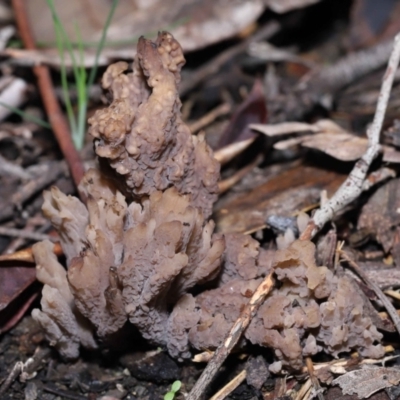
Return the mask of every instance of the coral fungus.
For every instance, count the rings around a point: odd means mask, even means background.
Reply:
[[[96,348],[98,338],[104,338],[118,331],[129,321],[149,341],[165,347],[173,357],[190,358],[192,348],[202,349],[217,348],[263,278],[273,270],[279,283],[255,315],[242,340],[273,348],[278,360],[271,367],[275,372],[283,368],[301,369],[303,357],[315,354],[322,350],[336,357],[341,352],[356,349],[364,355],[376,357],[382,355],[383,349],[378,343],[382,337],[364,311],[364,300],[355,290],[345,276],[339,277],[325,267],[318,267],[315,262],[315,247],[310,241],[295,241],[288,248],[276,251],[262,249],[256,239],[239,234],[215,235],[213,221],[209,219],[218,190],[219,166],[206,142],[201,138],[193,136],[181,119],[178,85],[184,58],[180,46],[170,34],[162,32],[154,43],[141,37],[131,73],[128,64],[119,62],[109,67],[103,76],[103,85],[112,95],[111,104],[90,118],[90,132],[94,137],[95,150],[100,159],[99,168],[87,171],[79,189],[87,199],[87,205],[55,188],[44,194],[43,212],[58,232],[67,263],[67,272],[57,260],[49,242],[37,243],[33,250],[37,265],[37,277],[43,283],[42,310],[33,310],[33,316],[43,327],[51,343],[66,357],[77,357],[80,346]],[[198,288],[196,297],[189,289],[212,281],[212,290]]]

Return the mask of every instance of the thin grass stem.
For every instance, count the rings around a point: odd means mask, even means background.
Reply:
[[[92,86],[94,82],[96,75],[98,67],[98,63],[101,52],[104,47],[106,40],[107,32],[113,16],[116,8],[119,2],[119,0],[113,0],[110,11],[108,15],[103,29],[101,38],[97,48],[96,53],[94,65],[92,69],[91,70],[88,81],[88,87]]]
[[[14,113],[20,116],[26,120],[28,120],[35,123],[40,126],[44,128],[51,129],[51,125],[47,122],[24,111],[18,108],[9,105],[0,101],[0,106],[4,107],[8,109]]]

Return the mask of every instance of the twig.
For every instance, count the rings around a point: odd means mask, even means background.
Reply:
[[[46,358],[50,356],[51,352],[52,352],[51,347],[45,347],[43,348],[37,347],[33,356],[26,361],[24,365],[24,369],[21,376],[20,380],[25,381],[33,376],[36,370],[40,368],[41,364],[47,365]]]
[[[80,395],[78,395],[68,392],[65,390],[59,389],[55,387],[51,387],[47,385],[43,385],[43,390],[50,393],[57,395],[57,396],[72,400],[86,400],[89,398],[88,397]]]
[[[6,254],[0,255],[0,262],[17,261],[21,261],[29,263],[34,263],[35,261],[33,256],[32,247],[30,247],[30,248],[18,251],[12,254]],[[60,244],[58,242],[54,244],[53,251],[55,255],[60,256],[63,254],[63,251]]]
[[[237,375],[221,389],[213,396],[209,399],[212,400],[223,400],[232,392],[246,379],[246,374],[247,376],[246,370],[244,370]]]
[[[337,92],[356,80],[376,70],[386,64],[391,52],[393,45],[393,40],[389,40],[373,47],[353,53],[341,59],[332,65],[312,71],[303,78],[301,80],[297,86],[288,88],[289,92],[284,96],[278,97],[272,96],[269,105],[269,122],[271,123],[291,120],[295,121],[300,119],[312,109],[316,104],[320,103],[329,106],[330,100]]]
[[[306,357],[306,364],[309,376],[316,394],[319,400],[324,400],[324,398],[322,394],[322,390],[318,380],[314,372],[314,368],[313,363],[311,357],[307,356],[309,357]]]
[[[199,84],[206,78],[219,71],[221,67],[233,57],[245,50],[251,42],[270,38],[276,33],[277,33],[280,27],[276,21],[272,21],[264,26],[264,27],[253,36],[251,36],[241,42],[236,46],[228,49],[200,67],[188,78],[181,83],[179,92],[182,97],[184,95]]]
[[[253,143],[256,137],[255,136],[248,139],[239,142],[235,142],[219,149],[214,152],[214,158],[218,161],[223,165],[227,164],[228,162],[241,153]]]
[[[189,123],[189,128],[193,134],[199,131],[209,125],[213,122],[218,118],[227,114],[231,112],[232,106],[228,103],[223,103],[218,106],[203,116],[198,120],[190,124]]]
[[[32,232],[24,230],[0,226],[0,235],[5,236],[23,238],[36,241],[48,240],[53,241],[53,242],[58,240],[57,238],[53,238],[49,235],[37,232]]]
[[[373,122],[367,132],[369,142],[368,147],[364,155],[356,164],[348,177],[329,201],[316,212],[304,231],[299,239],[306,240],[311,238],[329,221],[333,219],[334,215],[345,207],[358,197],[362,191],[364,182],[366,178],[368,170],[372,162],[378,154],[380,150],[379,141],[380,134],[395,74],[400,60],[400,33],[395,38],[394,43],[394,47],[388,63],[388,67],[384,76],[379,97]]]
[[[379,286],[372,282],[364,272],[358,265],[358,264],[349,257],[344,251],[340,251],[340,255],[364,282],[370,287],[371,287],[377,296],[381,301],[386,309],[392,320],[399,334],[400,334],[400,318],[396,310],[386,296],[379,287]]]
[[[397,300],[400,300],[400,293],[398,291],[392,290],[385,290],[385,295],[387,295]]]
[[[243,178],[258,165],[260,164],[263,159],[263,155],[259,155],[259,156],[255,158],[255,160],[248,165],[240,169],[231,176],[230,177],[220,181],[218,185],[219,185],[219,194],[221,194],[227,191]]]
[[[305,397],[310,393],[312,388],[312,384],[311,379],[308,379],[303,385],[298,392],[295,398],[295,400],[302,400],[308,397]]]
[[[308,90],[314,90],[325,93],[330,93],[335,92],[348,85],[363,76],[385,65],[390,55],[393,48],[393,38],[370,48],[351,53],[332,65],[324,68],[317,72],[311,73],[307,76]]]
[[[51,350],[48,348],[43,349],[37,348],[34,355],[24,362],[20,361],[16,362],[16,363],[6,379],[3,383],[0,388],[0,395],[5,394],[8,389],[13,382],[20,376],[21,381],[25,381],[32,378],[32,375],[34,375],[45,357],[46,357],[50,354]]]
[[[17,164],[14,163],[9,161],[5,158],[4,157],[0,156],[0,175],[4,175],[13,176],[21,179],[25,179],[26,180],[31,178],[31,175],[23,168]]]
[[[13,194],[4,207],[0,209],[0,221],[6,220],[12,218],[18,208],[22,206],[23,203],[55,181],[59,175],[63,172],[63,162],[51,162],[46,164],[42,164],[40,167],[40,175],[30,178],[30,180],[23,184],[19,191]]]
[[[242,334],[247,327],[260,306],[273,287],[274,283],[272,276],[274,272],[271,272],[262,282],[258,287],[249,302],[244,309],[226,337],[216,350],[213,357],[203,371],[200,377],[189,394],[186,400],[197,400],[201,397],[207,386],[212,380],[220,367],[240,338]]]
[[[24,363],[20,361],[18,362],[16,362],[16,363],[4,382],[3,383],[0,388],[0,395],[1,395],[5,394],[8,389],[11,385],[18,377],[21,373],[23,369],[24,365]]]
[[[61,150],[67,162],[74,182],[76,186],[80,183],[85,171],[79,154],[73,144],[69,128],[58,103],[52,83],[48,67],[41,65],[37,65],[32,68],[38,80],[38,85],[46,112]],[[30,50],[34,50],[36,48],[32,33],[27,16],[23,0],[12,0],[12,3],[20,35],[25,47]]]

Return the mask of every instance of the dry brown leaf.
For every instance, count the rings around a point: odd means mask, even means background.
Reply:
[[[373,366],[365,366],[361,369],[349,372],[335,379],[333,382],[341,387],[344,394],[356,394],[361,398],[367,398],[381,389],[390,387],[396,385],[400,382],[400,370],[396,368],[388,368]]]
[[[364,154],[368,144],[367,137],[360,137],[348,132],[331,120],[321,120],[313,124],[297,122],[288,122],[276,124],[251,124],[249,128],[264,134],[269,137],[276,137],[297,134],[297,136],[282,140],[274,144],[274,148],[278,150],[284,150],[301,144],[305,147],[313,149],[319,150],[341,161],[356,161]],[[387,162],[400,163],[400,152],[389,146],[382,146],[384,154],[382,159]]]
[[[363,207],[359,219],[357,227],[360,229],[364,229],[375,237],[378,242],[381,243],[385,251],[388,252],[392,249],[395,231],[394,228],[400,224],[400,179],[394,179],[381,186],[370,198],[368,202]]]
[[[149,1],[134,0],[119,2],[112,22],[108,31],[108,41],[120,43],[119,47],[129,47],[129,52],[133,57],[132,45],[140,35],[154,35],[161,29],[168,29],[181,44],[185,51],[197,49],[233,36],[255,21],[265,9],[266,5],[263,0],[236,1],[227,3],[223,0],[193,0],[189,2],[185,0],[170,2],[155,0]],[[56,10],[70,38],[76,39],[75,21],[79,27],[81,36],[85,42],[97,42],[101,36],[104,23],[110,10],[110,0],[71,0],[67,2],[54,1]],[[33,22],[40,20],[40,24],[36,23],[31,24],[36,40],[43,42],[55,41],[54,29],[50,11],[45,0],[30,0],[25,3],[29,13],[29,19]]]
[[[306,147],[317,149],[343,161],[354,161],[362,156],[367,146],[367,139],[359,138],[347,132],[333,121],[325,119],[312,124],[296,122],[288,122],[276,124],[252,124],[250,128],[262,133],[269,137],[283,136],[297,134],[303,134],[283,140],[281,140],[274,144],[274,148],[278,150],[284,150],[301,144]]]
[[[20,266],[8,267],[2,266],[0,269],[0,311],[7,307],[11,301],[15,299],[29,286],[36,280],[36,272],[33,267],[25,266]]]
[[[218,229],[222,232],[244,232],[256,230],[265,225],[267,218],[271,215],[289,215],[301,209],[319,201],[321,189],[327,189],[329,195],[335,191],[344,180],[343,175],[317,168],[296,164],[286,170],[274,171],[265,170],[261,173],[264,179],[260,185],[259,179],[255,178],[254,183],[250,183],[244,188],[242,193],[236,193],[219,205],[215,215]]]
[[[368,141],[367,138],[360,137],[344,132],[339,133],[322,133],[316,134],[302,142],[302,146],[319,150],[333,157],[342,161],[354,161],[362,157],[366,150],[368,145]]]
[[[370,261],[360,261],[359,264],[370,280],[374,282],[382,289],[392,286],[399,287],[400,285],[400,270],[395,266],[391,265],[387,265],[382,262]]]
[[[312,134],[308,135],[307,135],[300,137],[296,137],[280,141],[274,144],[274,149],[279,150],[284,150],[292,148],[301,145],[301,144],[304,140],[308,138],[312,138]]]
[[[292,134],[296,132],[310,132],[308,131],[317,132],[321,130],[315,124],[311,124],[298,122],[283,122],[285,123],[271,124],[251,124],[250,128],[266,135],[267,136],[271,137],[283,135]]]
[[[321,0],[270,0],[266,2],[272,10],[278,13],[284,13],[293,10],[293,9],[302,8],[319,2]]]
[[[396,163],[400,163],[400,151],[397,151],[395,148],[387,146],[384,146],[384,150],[383,159],[384,162]]]
[[[271,137],[296,133],[306,132],[327,133],[341,133],[346,132],[343,128],[331,120],[327,119],[322,119],[312,124],[300,122],[286,122],[274,124],[251,124],[250,128]]]
[[[245,100],[244,100],[233,114],[228,125],[222,135],[219,141],[218,148],[226,146],[232,143],[254,138],[256,135],[250,128],[250,123],[262,123],[267,121],[267,107],[262,83],[258,78],[255,82],[251,91]]]

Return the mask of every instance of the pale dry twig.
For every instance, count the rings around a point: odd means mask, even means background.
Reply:
[[[357,198],[363,190],[363,186],[367,173],[372,162],[378,154],[380,150],[379,139],[381,130],[396,71],[398,67],[400,59],[400,34],[397,34],[394,41],[394,45],[383,80],[379,97],[373,122],[367,132],[369,142],[368,147],[364,155],[356,164],[348,177],[328,202],[315,213],[300,238],[306,240],[311,238],[329,221],[331,221],[336,213],[341,210]]]
[[[212,358],[189,394],[186,400],[198,400],[202,395],[207,386],[212,380],[220,367],[240,338],[242,334],[249,324],[252,318],[257,311],[260,305],[264,302],[265,298],[274,286],[274,282],[272,277],[273,273],[271,272],[263,281],[256,290],[249,302],[244,309],[226,337],[216,350]]]

